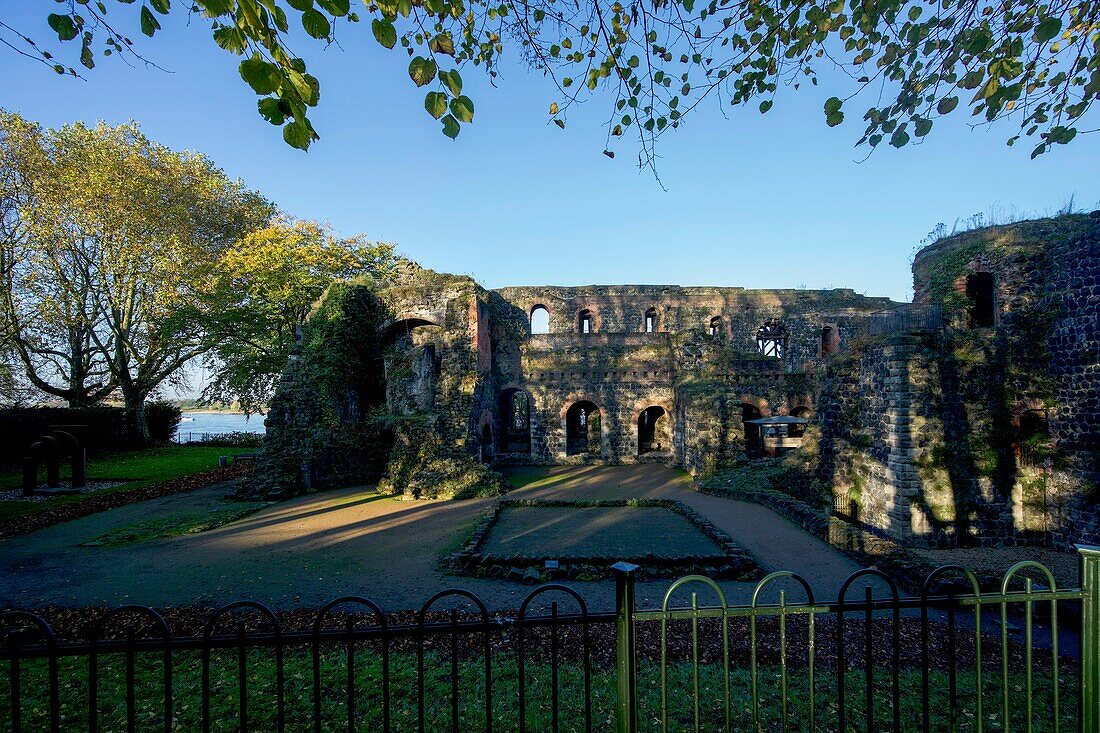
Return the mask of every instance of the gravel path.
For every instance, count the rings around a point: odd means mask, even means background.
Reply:
[[[389,610],[413,608],[440,589],[459,586],[478,594],[491,609],[516,608],[531,588],[511,582],[447,576],[437,568],[439,556],[455,549],[494,499],[404,502],[360,488],[331,491],[283,502],[235,523],[200,534],[151,541],[124,547],[80,547],[82,543],[113,529],[163,516],[221,506],[225,486],[213,486],[105,512],[0,542],[0,606],[32,608],[50,604],[78,606],[136,603],[157,606],[197,603],[216,604],[248,597],[281,608],[318,605],[340,594],[365,594]],[[767,570],[791,569],[807,579],[819,597],[831,598],[845,577],[859,567],[854,561],[764,507],[695,493],[687,475],[656,464],[618,467],[563,467],[552,471],[549,477],[510,494],[518,498],[670,498],[689,504],[744,545]],[[612,581],[574,584],[594,610],[610,610],[613,600]],[[639,604],[659,604],[669,583],[662,581],[639,585]],[[731,602],[747,602],[754,584],[732,582],[722,584]]]

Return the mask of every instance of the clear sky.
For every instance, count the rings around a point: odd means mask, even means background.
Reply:
[[[547,108],[556,99],[550,82],[513,59],[504,65],[493,89],[473,66],[464,72],[465,88],[476,104],[476,119],[452,142],[423,110],[423,93],[408,81],[404,51],[385,51],[372,40],[368,22],[340,29],[340,47],[302,49],[322,84],[321,106],[311,115],[322,138],[307,154],[291,149],[255,111],[255,96],[236,74],[237,59],[214,46],[205,23],[174,12],[155,39],[139,41],[141,51],[169,72],[102,59],[85,81],[62,77],[0,48],[0,106],[52,127],[74,120],[139,121],[148,136],[171,147],[197,149],[296,216],[327,220],[341,234],[363,233],[395,243],[402,253],[436,270],[471,274],[487,287],[528,284],[655,283],[757,287],[850,287],[858,292],[907,300],[911,297],[910,257],[933,226],[993,210],[1045,213],[1061,208],[1071,195],[1085,209],[1100,207],[1100,135],[1087,135],[1032,162],[1030,144],[1004,145],[1017,123],[971,130],[966,112],[938,122],[927,142],[898,151],[885,146],[861,163],[865,153],[852,146],[862,133],[861,113],[871,101],[848,103],[848,121],[836,128],[825,127],[821,108],[826,98],[844,90],[826,78],[818,88],[784,89],[770,113],[705,105],[659,143],[661,187],[649,171],[639,170],[630,140],[618,145],[614,161],[602,155],[610,98],[600,97],[571,112],[566,131],[550,124]],[[47,41],[46,2],[10,2],[2,10],[4,21]]]

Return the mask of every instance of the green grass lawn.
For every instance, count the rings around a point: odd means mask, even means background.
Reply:
[[[760,730],[782,731],[785,713],[789,731],[809,730],[810,697],[805,669],[789,670],[786,707],[780,694],[780,669],[765,666],[758,676]],[[284,692],[288,731],[312,731],[312,658],[306,646],[286,650]],[[325,647],[320,656],[322,731],[347,731],[347,657],[342,648]],[[275,731],[275,672],[273,651],[253,650],[247,653],[249,730]],[[201,663],[200,652],[187,651],[173,657],[174,730],[201,730]],[[213,731],[237,731],[239,703],[236,651],[215,651],[211,663],[211,725]],[[379,655],[362,646],[355,655],[356,706],[353,718],[356,731],[382,730],[381,666]],[[972,675],[964,671],[958,675],[958,705],[952,725],[946,673],[931,673],[931,729],[972,731],[977,713]],[[390,707],[393,731],[417,730],[417,660],[414,652],[397,652],[390,659]],[[163,668],[160,654],[142,654],[136,661],[135,715],[139,730],[156,730],[163,720]],[[124,730],[126,718],[125,657],[114,655],[99,658],[99,729]],[[426,730],[451,730],[451,672],[449,656],[428,653],[425,668]],[[1011,730],[1052,731],[1052,685],[1048,675],[1036,673],[1032,707],[1033,727],[1027,727],[1023,674],[1009,678]],[[65,658],[60,662],[62,730],[88,729],[87,660]],[[518,672],[514,656],[507,654],[493,658],[493,730],[518,730]],[[485,730],[484,664],[476,657],[458,664],[460,731]],[[693,667],[680,661],[668,668],[668,731],[696,730]],[[525,675],[528,731],[552,731],[550,701],[552,678],[547,661],[528,662]],[[584,677],[579,664],[566,662],[560,667],[557,687],[561,731],[583,731]],[[724,720],[724,682],[720,666],[701,665],[698,678],[699,731],[722,731]],[[45,662],[22,664],[23,730],[48,729]],[[639,669],[639,721],[641,731],[661,731],[662,703],[659,664],[642,662]],[[615,673],[606,665],[592,670],[592,729],[601,733],[615,729]],[[736,668],[730,675],[730,716],[733,731],[751,731],[753,701],[750,671]],[[818,669],[813,709],[817,731],[837,731],[836,672]],[[918,731],[921,724],[920,670],[908,669],[901,674],[901,731]],[[1004,731],[1001,678],[990,671],[983,686],[985,731]],[[846,675],[849,731],[865,730],[863,672],[853,671]],[[1061,682],[1061,730],[1076,731],[1078,688],[1075,678]],[[876,678],[875,730],[889,730],[892,717],[885,670]],[[11,730],[8,664],[0,665],[0,731]]]
[[[61,496],[38,502],[0,501],[0,520],[39,513],[56,507],[79,502],[90,496],[132,490],[212,469],[217,468],[219,455],[237,455],[255,452],[256,448],[238,448],[206,446],[171,445],[123,453],[117,453],[89,458],[87,476],[90,481],[126,480],[124,484],[92,494]],[[21,486],[21,469],[17,466],[0,469],[0,490],[15,489]],[[66,480],[69,476],[69,467],[66,461],[62,466],[61,477]],[[42,469],[39,480],[45,481],[45,473]]]

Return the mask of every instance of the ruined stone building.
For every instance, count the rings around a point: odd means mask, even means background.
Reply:
[[[471,279],[410,267],[397,285],[373,292],[369,317],[317,317],[317,341],[296,356],[268,416],[269,432],[283,459],[282,482],[311,484],[357,473],[326,444],[373,453],[372,464],[383,485],[412,495],[459,494],[486,477],[485,465],[662,462],[703,476],[733,461],[753,460],[795,446],[834,498],[834,509],[901,541],[924,544],[993,539],[1061,542],[1096,537],[1097,459],[1100,444],[1100,219],[1072,216],[975,231],[939,241],[918,253],[914,263],[915,303],[905,304],[843,290],[750,290],[741,288],[620,285],[511,287],[488,291]],[[343,339],[359,340],[361,384],[341,387],[335,401],[309,396],[318,383],[308,370],[335,341],[328,323],[345,323]],[[339,439],[301,432],[309,421],[339,426]],[[771,429],[749,421],[783,415],[809,420]],[[323,420],[317,405],[332,403]]]

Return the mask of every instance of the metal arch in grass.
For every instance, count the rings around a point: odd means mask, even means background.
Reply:
[[[976,700],[975,733],[982,733],[984,724],[983,713],[983,694],[981,601],[982,597],[979,581],[973,572],[961,565],[943,565],[933,570],[924,580],[921,590],[921,641],[922,663],[922,719],[924,730],[928,730],[930,722],[929,682],[929,630],[928,603],[933,581],[949,573],[961,573],[970,584],[975,602],[975,680]],[[952,691],[950,717],[953,725],[956,717],[955,690],[957,684],[954,665],[955,649],[954,635],[955,631],[954,618],[955,609],[953,604],[948,604],[949,621],[948,626],[949,639],[947,646],[950,660],[949,667],[949,686]]]
[[[20,611],[0,612],[0,621],[23,621],[33,624],[46,642],[48,653],[48,662],[50,729],[52,733],[57,733],[60,729],[59,677],[56,649],[57,638],[49,624],[42,618],[32,613]],[[10,667],[10,687],[12,692],[11,721],[13,731],[21,731],[20,682],[20,658],[12,653]],[[18,645],[18,633],[13,631],[7,634],[7,645],[13,649]]]
[[[169,626],[162,616],[152,608],[135,604],[128,604],[109,611],[92,625],[92,634],[88,658],[89,690],[88,715],[90,733],[98,731],[98,699],[97,695],[98,659],[96,644],[99,640],[107,638],[106,628],[113,619],[130,614],[151,619],[164,645],[163,658],[164,676],[163,680],[164,690],[164,731],[170,733],[173,729],[173,683],[171,643],[172,636]],[[134,692],[135,673],[134,662],[133,628],[128,626],[126,630],[127,645],[126,654],[126,713],[128,729],[134,730],[136,722],[136,704]]]
[[[1035,569],[1043,574],[1051,594],[1057,594],[1057,584],[1052,572],[1040,562],[1024,560],[1016,563],[1007,570],[1001,584],[1002,669],[1003,689],[1003,721],[1005,733],[1009,732],[1010,720],[1010,703],[1008,673],[1008,607],[1007,598],[1012,579],[1020,572],[1027,569]],[[1027,724],[1030,731],[1033,720],[1033,687],[1032,648],[1033,618],[1032,579],[1025,576],[1025,647],[1026,669],[1025,674],[1027,717]],[[1059,676],[1059,653],[1057,623],[1057,595],[1052,595],[1050,599],[1051,611],[1051,634],[1053,726],[1054,733],[1059,733],[1060,703],[1058,686]]]
[[[532,601],[541,595],[553,593],[562,593],[571,598],[577,605],[581,621],[582,637],[582,652],[584,676],[584,712],[586,733],[590,733],[592,729],[590,642],[587,605],[582,596],[573,589],[561,584],[553,583],[540,586],[529,593],[520,604],[516,621],[517,631],[517,680],[519,707],[519,733],[526,733],[526,693],[525,654],[525,632],[528,607]],[[552,728],[555,732],[559,729],[558,716],[559,675],[558,662],[558,644],[557,640],[558,626],[557,602],[551,604],[551,704]]]
[[[363,606],[371,611],[376,622],[375,627],[380,629],[382,677],[382,701],[383,729],[388,731],[390,727],[389,655],[387,630],[388,626],[385,614],[379,606],[369,599],[359,596],[343,596],[329,602],[319,610],[313,625],[312,662],[313,688],[314,732],[318,733],[322,730],[320,656],[320,643],[324,620],[333,609],[345,605]],[[349,731],[354,727],[355,713],[355,678],[353,621],[350,615],[346,621],[347,645],[346,649],[348,716]]]
[[[267,606],[259,602],[246,600],[232,603],[219,608],[208,622],[204,630],[204,642],[202,653],[202,688],[203,696],[202,727],[203,733],[209,733],[211,723],[209,706],[210,688],[210,653],[215,625],[225,614],[240,610],[256,610],[268,620],[273,628],[276,666],[277,730],[281,733],[285,730],[284,668],[282,634],[282,626],[274,612]],[[247,691],[247,663],[244,625],[238,624],[238,680],[239,724],[241,730],[248,730]]]
[[[846,731],[846,706],[845,702],[846,668],[844,622],[847,591],[857,579],[867,577],[874,577],[884,581],[888,586],[893,603],[892,626],[891,673],[893,725],[894,733],[900,732],[900,689],[899,666],[900,644],[900,595],[895,581],[879,568],[863,568],[849,575],[841,585],[837,600],[837,624],[836,643],[837,647],[838,727]],[[874,730],[874,716],[873,707],[874,688],[872,648],[872,603],[874,599],[872,587],[869,583],[865,588],[865,684],[866,706],[866,730]]]
[[[488,609],[482,600],[472,592],[463,589],[451,588],[436,593],[423,604],[417,615],[418,695],[418,733],[425,733],[424,679],[425,675],[424,658],[425,615],[437,601],[450,597],[459,597],[467,599],[475,605],[480,613],[483,642],[483,653],[485,661],[485,697],[486,733],[492,733],[492,670],[491,649],[488,628],[490,624]],[[451,675],[452,729],[457,733],[459,726],[457,640],[457,629],[458,625],[457,610],[451,609]]]
[[[665,595],[662,603],[661,634],[661,664],[660,668],[662,731],[667,733],[668,727],[667,663],[667,628],[669,617],[669,604],[676,590],[683,586],[693,583],[700,583],[712,589],[720,602],[722,630],[724,704],[724,732],[729,733],[731,724],[730,713],[731,702],[728,627],[728,603],[725,594],[713,579],[701,575],[689,575],[676,580],[669,588]],[[699,731],[700,717],[698,634],[698,614],[697,595],[693,592],[690,618],[692,627],[692,657],[694,714],[695,728]]]

